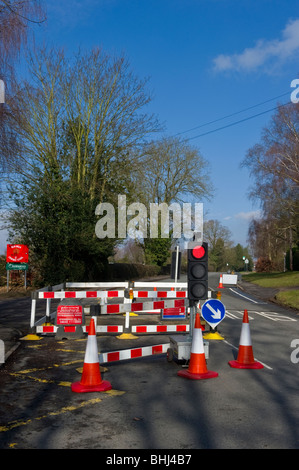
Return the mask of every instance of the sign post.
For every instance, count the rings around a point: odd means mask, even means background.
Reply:
[[[28,261],[29,253],[28,246],[26,245],[12,244],[8,244],[7,247],[6,261],[7,279],[7,292],[9,289],[9,272],[13,270],[13,271],[17,270],[18,271],[24,271],[24,275],[25,281],[24,280],[25,290],[27,287],[27,279]]]

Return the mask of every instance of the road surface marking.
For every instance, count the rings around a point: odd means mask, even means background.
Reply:
[[[270,311],[272,312],[268,312],[260,311],[262,312],[256,311],[250,311],[248,312],[249,316],[249,320],[254,320],[255,318],[249,314],[254,314],[259,315],[265,318],[269,319],[273,321],[295,322],[298,320],[284,315],[282,315],[276,312]],[[236,319],[238,320],[243,318],[243,316],[244,312],[237,310],[233,313],[229,311],[226,312],[226,316],[234,320]],[[240,316],[240,317],[236,315],[237,314],[241,315]]]
[[[38,421],[52,416],[56,416],[79,409],[84,407],[102,402],[102,398],[94,398],[87,401],[83,401],[77,405],[72,405],[64,407],[55,411],[52,411],[44,415],[32,419],[22,420],[18,420],[7,423],[6,425],[0,426],[0,432],[6,432],[18,427],[27,425],[35,421]],[[125,393],[124,391],[110,390],[105,392],[100,392],[104,395],[105,394],[111,397],[116,396],[122,395]]]
[[[241,316],[238,316],[235,314],[231,312],[227,311],[226,312],[226,316],[227,316],[232,319],[238,319],[238,320],[243,318],[244,312],[245,311],[238,311],[237,309],[235,313],[239,313],[237,314]],[[249,320],[254,320],[254,317],[253,317],[249,315],[248,316]]]
[[[292,321],[296,322],[297,320],[284,315],[279,315],[278,313],[274,312],[254,312],[257,314],[264,317],[269,319],[273,321]]]
[[[266,304],[266,302],[262,301],[258,301],[254,300],[247,296],[236,291],[232,288],[229,288],[233,293],[242,297],[249,301],[254,303],[257,304]]]

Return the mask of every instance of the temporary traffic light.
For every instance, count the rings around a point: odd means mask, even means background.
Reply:
[[[192,248],[188,249],[188,296],[189,300],[197,301],[208,298],[208,245],[205,241],[201,244],[195,245],[192,242]]]

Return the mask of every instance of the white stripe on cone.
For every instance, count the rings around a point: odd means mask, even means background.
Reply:
[[[194,328],[193,333],[192,344],[191,349],[191,353],[194,354],[204,354],[204,348],[202,334],[202,330],[199,328]]]
[[[96,336],[94,335],[89,335],[87,341],[87,346],[86,348],[84,362],[87,363],[95,363],[99,362],[98,357],[98,352]]]
[[[241,333],[240,337],[240,341],[239,344],[245,346],[250,346],[252,345],[251,340],[250,330],[249,323],[242,323]]]

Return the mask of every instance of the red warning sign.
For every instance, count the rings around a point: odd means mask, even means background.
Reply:
[[[27,245],[12,244],[8,244],[7,247],[6,263],[28,263],[28,256],[29,250]]]
[[[175,307],[171,308],[166,308],[162,310],[162,316],[161,314],[162,319],[185,319],[186,317],[186,308],[184,307]]]
[[[59,325],[82,325],[83,321],[83,310],[82,305],[60,305],[57,307],[57,311],[56,324]]]

